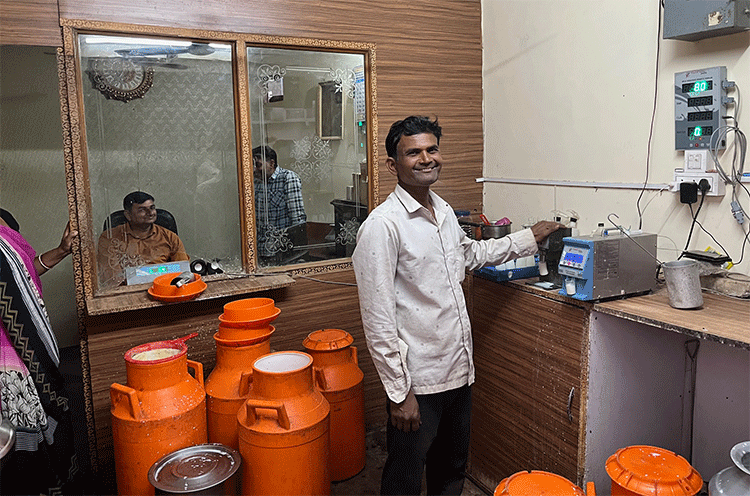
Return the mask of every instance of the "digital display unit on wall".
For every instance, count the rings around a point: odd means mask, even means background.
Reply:
[[[711,134],[722,125],[721,121],[724,110],[724,98],[727,94],[723,84],[727,79],[725,66],[675,73],[675,150],[707,149],[711,146],[718,148],[725,148],[725,139],[711,144]]]

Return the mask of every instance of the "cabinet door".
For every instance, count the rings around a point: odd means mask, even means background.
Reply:
[[[578,485],[578,459],[579,427],[581,406],[582,351],[589,312],[584,308],[524,291],[510,284],[500,284],[474,277],[473,284],[473,330],[476,379],[473,389],[473,406],[469,473],[479,482],[493,490],[502,479],[521,470],[543,470],[562,475]],[[569,406],[571,391],[573,396]]]

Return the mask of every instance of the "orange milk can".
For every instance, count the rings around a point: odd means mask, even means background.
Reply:
[[[147,343],[130,349],[125,353],[127,386],[114,383],[110,389],[112,423],[117,487],[119,494],[153,495],[155,491],[148,478],[148,472],[152,465],[164,455],[189,446],[206,443],[206,406],[202,363],[188,360],[186,340],[197,334],[176,340]],[[193,368],[196,379],[189,374],[188,368]]]
[[[205,386],[207,403],[207,419],[208,439],[209,443],[218,443],[235,450],[239,450],[238,435],[237,413],[248,396],[252,379],[252,364],[257,358],[270,353],[270,337],[274,329],[272,325],[270,331],[266,335],[259,338],[247,340],[227,340],[219,338],[219,332],[213,336],[216,343],[216,365],[206,380]]]
[[[637,445],[620,449],[608,458],[605,465],[606,471],[612,480],[611,491],[612,496],[694,496],[703,488],[703,479],[685,458],[663,448],[643,445]]]
[[[588,482],[586,493],[580,488],[565,478],[557,474],[543,471],[531,470],[533,471],[520,471],[502,480],[496,488],[493,496],[595,496],[595,488],[593,482]]]
[[[314,383],[330,404],[330,457],[329,468],[332,481],[341,481],[354,476],[364,468],[366,457],[363,382],[364,374],[358,366],[357,348],[352,346],[353,338],[348,332],[340,329],[322,329],[309,334],[302,344],[313,358],[313,371]]]
[[[313,386],[312,366],[313,360],[309,354],[295,351],[283,351],[269,354],[257,359],[253,365],[253,379],[249,397],[237,414],[239,426],[239,447],[242,459],[242,493],[248,495],[330,495],[329,454],[329,404],[320,392]]]

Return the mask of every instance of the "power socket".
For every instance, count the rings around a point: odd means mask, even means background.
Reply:
[[[705,179],[709,182],[710,188],[705,194],[708,196],[724,196],[726,193],[726,185],[717,172],[692,173],[688,173],[680,169],[675,169],[674,174],[674,182],[670,184],[670,191],[680,192],[680,183],[687,182],[693,182],[697,185],[701,179]]]

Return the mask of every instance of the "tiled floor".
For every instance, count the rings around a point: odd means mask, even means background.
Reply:
[[[366,461],[365,468],[357,475],[347,480],[333,483],[331,494],[335,496],[344,496],[375,495],[379,494],[380,482],[382,471],[386,458],[386,452],[384,448],[384,434],[376,432],[372,432],[367,434],[366,457]],[[462,496],[486,496],[486,493],[477,486],[467,479],[464,485]]]

